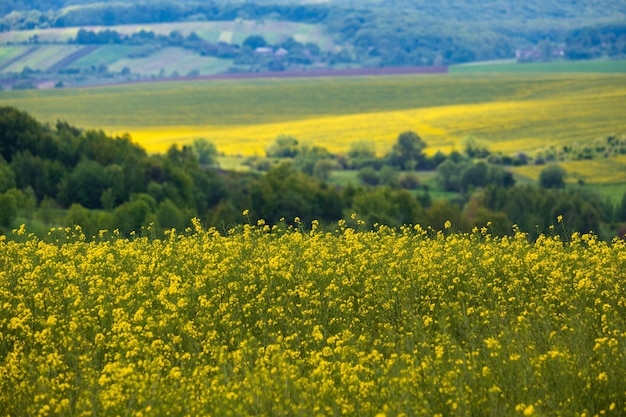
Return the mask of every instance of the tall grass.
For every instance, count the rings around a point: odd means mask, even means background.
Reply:
[[[126,240],[104,232],[91,244],[76,229],[53,230],[46,240],[39,240],[20,228],[11,241],[0,239],[0,408],[8,415],[434,415],[620,415],[626,412],[626,297],[623,290],[626,267],[626,246],[623,241],[599,242],[594,235],[571,235],[566,244],[557,236],[543,236],[531,244],[521,232],[506,238],[491,238],[487,228],[468,234],[424,231],[418,227],[394,231],[384,227],[371,231],[350,228],[342,220],[335,231],[306,230],[296,219],[296,227],[248,225],[224,235],[199,227],[181,234],[172,231],[161,237],[136,237]],[[566,231],[559,223],[553,233]]]

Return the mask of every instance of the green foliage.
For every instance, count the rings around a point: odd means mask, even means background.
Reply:
[[[398,186],[404,189],[414,190],[418,188],[420,184],[420,182],[418,174],[414,172],[403,172],[398,176],[397,181]]]
[[[113,218],[115,227],[124,235],[128,235],[147,227],[156,220],[154,213],[155,213],[157,206],[156,202],[151,196],[144,194],[133,195],[130,201],[124,203],[116,208],[113,212]]]
[[[485,158],[489,156],[490,152],[487,145],[475,139],[476,138],[468,137],[464,142],[464,150],[468,157],[473,158]]]
[[[199,162],[201,166],[206,167],[213,166],[216,164],[216,160],[218,153],[216,146],[211,142],[206,139],[200,138],[196,139],[192,142],[192,146],[195,152]]]
[[[532,237],[547,231],[560,214],[569,229],[583,231],[596,230],[604,238],[610,237],[611,222],[623,220],[624,208],[599,198],[582,187],[548,190],[532,187],[515,187],[511,174],[484,161],[472,162],[459,152],[426,158],[416,134],[400,135],[395,154],[423,164],[440,163],[436,172],[399,171],[389,164],[390,157],[373,158],[359,172],[350,174],[371,185],[385,185],[380,187],[328,186],[327,179],[332,170],[354,164],[350,159],[331,154],[324,148],[299,144],[288,138],[278,145],[295,151],[292,163],[281,163],[270,168],[266,174],[217,171],[201,163],[203,150],[213,155],[214,146],[204,140],[189,146],[173,146],[164,155],[148,155],[125,137],[112,138],[99,131],[83,132],[59,121],[55,128],[41,126],[16,112],[7,112],[10,121],[19,120],[14,126],[25,139],[9,144],[8,163],[0,161],[0,173],[3,179],[5,191],[6,211],[3,215],[5,228],[17,217],[56,226],[61,223],[68,226],[80,224],[88,238],[97,234],[100,229],[118,230],[126,236],[150,226],[156,231],[172,228],[183,230],[194,215],[225,232],[243,220],[240,214],[243,209],[250,209],[250,220],[263,219],[272,225],[297,217],[307,223],[317,218],[324,225],[335,224],[341,217],[357,212],[371,225],[375,223],[399,226],[405,223],[418,223],[440,229],[450,220],[459,231],[491,222],[492,233],[507,234],[513,223],[530,232]],[[455,198],[454,202],[433,200],[426,185],[421,192],[410,193],[401,188],[416,190],[422,181],[430,186],[436,181]],[[373,155],[366,151],[352,154],[368,158]]]
[[[166,199],[159,204],[156,213],[157,222],[160,228],[168,230],[173,228],[180,231],[184,230],[190,218],[185,218],[185,213],[178,208],[170,199]]]
[[[353,160],[365,160],[372,159],[376,157],[374,146],[371,142],[363,141],[358,141],[350,144],[350,147],[347,153],[348,157]]]
[[[97,234],[100,229],[96,219],[97,214],[78,203],[74,203],[68,209],[64,218],[64,224],[71,227],[80,226],[84,234],[89,237],[97,235]]]
[[[102,208],[102,195],[114,185],[111,177],[104,166],[93,160],[82,160],[76,167],[71,174],[70,173],[60,185],[59,196],[60,203],[66,206],[77,203],[88,209],[98,208]]]
[[[0,107],[0,154],[6,161],[11,162],[14,155],[20,152],[29,152],[34,155],[40,155],[46,157],[53,157],[56,151],[54,142],[50,136],[38,122],[26,112],[20,111],[13,107],[6,107]]]
[[[601,222],[611,221],[612,204],[592,191],[584,188],[558,189],[544,189],[526,185],[507,188],[488,186],[484,191],[482,204],[491,211],[505,213],[510,220],[522,230],[527,230],[533,238],[539,234],[548,232],[550,226],[555,224],[558,216],[562,216],[562,221],[568,230],[577,231],[584,233],[591,231],[602,234]]]
[[[254,210],[254,214],[270,223],[278,223],[281,218],[290,219],[297,217],[301,218],[306,224],[315,219],[326,222],[341,218],[341,200],[337,191],[319,183],[307,175],[296,170],[291,164],[283,163],[271,169],[261,178],[250,185],[250,202]]]
[[[541,186],[545,188],[565,188],[565,179],[567,175],[566,171],[560,166],[555,164],[552,164],[541,170],[539,180]]]
[[[514,185],[515,181],[511,173],[498,166],[489,164],[481,161],[476,163],[461,159],[455,162],[453,156],[439,165],[436,170],[438,182],[445,191],[467,192],[475,188],[481,188],[491,184],[501,187],[510,187]]]
[[[17,212],[18,208],[16,199],[12,193],[2,193],[0,196],[0,230],[5,231],[12,226],[17,216]]]
[[[358,173],[358,177],[361,182],[366,185],[372,186],[377,185],[380,181],[380,177],[377,171],[373,168],[368,166],[360,169]]]
[[[626,222],[626,194],[625,192],[621,200],[621,201],[617,207],[616,212],[616,219],[617,221]]]
[[[322,161],[327,161],[318,167],[319,171],[318,173],[322,176],[319,178],[327,177],[333,164],[332,158],[335,157],[329,153],[327,149],[317,146],[302,145],[296,148],[296,155],[293,161],[294,166],[301,171],[310,176],[315,176],[315,167]]]
[[[247,47],[253,50],[257,48],[264,47],[266,47],[268,44],[264,37],[260,35],[250,35],[252,36],[248,36],[243,42],[242,45],[243,47]]]
[[[313,169],[312,176],[317,180],[321,182],[326,182],[328,179],[332,171],[337,168],[337,162],[331,159],[320,159],[315,162]]]
[[[0,157],[0,193],[3,193],[11,188],[15,188],[16,184],[15,179],[15,175],[13,171],[1,155]]]
[[[421,205],[411,194],[404,190],[394,190],[389,187],[378,187],[361,192],[355,196],[350,207],[347,211],[355,213],[369,225],[379,224],[380,225],[387,225],[391,227],[398,227],[407,224],[422,224],[426,223],[426,215]]]
[[[300,151],[299,147],[299,143],[297,139],[291,136],[280,134],[276,139],[274,143],[269,146],[266,150],[266,155],[271,158],[295,158]]]
[[[395,166],[401,169],[407,169],[409,170],[417,168],[422,164],[425,158],[422,152],[426,147],[426,143],[414,132],[409,131],[401,133],[398,137],[397,141],[393,146],[391,152],[388,156],[391,165]]]
[[[11,168],[15,175],[17,187],[21,189],[31,188],[34,192],[38,202],[46,195],[52,196],[56,195],[59,184],[65,176],[65,168],[60,162],[32,155],[29,151],[16,153],[12,157]]]

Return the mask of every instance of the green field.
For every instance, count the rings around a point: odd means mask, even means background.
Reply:
[[[17,73],[21,72],[27,67],[32,70],[41,71],[45,71],[64,58],[82,48],[82,46],[76,45],[49,45],[47,46],[34,47],[36,50],[17,60],[7,67],[3,68],[3,72],[11,73],[9,72]]]
[[[558,146],[595,140],[613,134],[622,135],[626,132],[623,117],[626,106],[626,74],[571,74],[488,74],[335,78],[229,80],[132,84],[100,88],[2,92],[1,102],[28,111],[42,121],[64,120],[83,128],[101,128],[108,132],[130,132],[135,139],[152,151],[164,151],[171,143],[188,141],[196,137],[205,137],[215,142],[221,151],[233,154],[259,154],[280,133],[292,134],[304,142],[317,143],[336,151],[346,150],[354,140],[374,141],[377,153],[384,153],[400,131],[415,130],[426,140],[432,151],[458,149],[468,136],[487,143],[494,150],[511,154],[519,151],[534,152],[550,145]]]
[[[509,61],[481,62],[458,65],[454,65],[449,68],[451,73],[460,73],[464,74],[475,73],[498,72],[513,73],[536,72],[545,73],[583,72],[590,73],[626,73],[626,61],[595,60],[567,61],[532,63],[518,63],[514,60],[507,60]]]
[[[126,57],[130,53],[140,48],[139,46],[121,45],[105,45],[99,47],[87,55],[78,59],[71,64],[72,67],[79,68],[93,66],[97,66],[103,63],[107,65],[111,65]]]
[[[122,57],[109,66],[110,71],[119,72],[125,67],[131,68],[133,74],[144,76],[170,75],[177,73],[182,76],[189,74],[192,71],[196,71],[201,75],[207,75],[225,72],[233,65],[233,60],[229,59],[220,59],[212,57],[202,56],[182,48],[164,48],[159,50],[147,57],[139,58],[130,58]]]
[[[626,74],[568,73],[487,73],[414,76],[304,78],[192,81],[129,84],[99,88],[28,91],[4,91],[0,97],[1,105],[12,105],[27,111],[43,121],[65,120],[82,128],[102,129],[111,134],[130,133],[134,140],[152,152],[164,152],[172,143],[185,143],[200,137],[213,141],[221,152],[232,155],[260,155],[279,134],[290,134],[302,142],[323,146],[334,152],[345,152],[354,141],[370,141],[379,155],[386,153],[400,132],[410,130],[417,132],[428,144],[427,152],[461,150],[468,136],[486,145],[493,151],[512,155],[522,151],[532,156],[547,149],[573,145],[579,146],[605,140],[610,135],[625,136],[624,110],[626,106]],[[589,163],[571,163],[572,181],[580,179],[590,183],[625,182],[626,166],[621,159],[610,158]],[[161,60],[145,61],[145,73],[159,72]],[[182,76],[192,68],[182,54],[176,64]],[[521,175],[536,179],[539,168],[527,167],[519,170]],[[608,176],[605,167],[608,162],[613,166]]]

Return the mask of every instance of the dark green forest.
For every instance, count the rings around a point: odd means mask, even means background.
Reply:
[[[505,165],[490,163],[483,150],[469,146],[464,152],[427,156],[423,151],[427,146],[416,132],[402,132],[388,155],[376,157],[366,144],[357,144],[345,155],[333,155],[323,148],[300,145],[295,137],[281,136],[269,147],[265,158],[251,158],[249,164],[255,168],[249,172],[231,172],[218,168],[216,147],[205,140],[197,140],[191,145],[173,146],[164,154],[149,155],[127,136],[110,137],[101,131],[82,131],[60,120],[54,125],[42,124],[26,113],[11,107],[0,107],[0,230],[5,234],[24,223],[30,231],[45,237],[50,228],[81,225],[87,236],[94,236],[102,229],[129,235],[151,225],[153,230],[186,229],[193,217],[224,232],[241,223],[263,220],[269,224],[292,223],[297,216],[305,225],[316,219],[331,230],[340,219],[350,219],[355,212],[371,228],[377,223],[397,227],[404,224],[420,224],[440,231],[448,219],[456,230],[466,231],[489,224],[489,230],[497,235],[511,234],[514,224],[532,236],[550,232],[558,216],[564,216],[560,226],[568,233],[594,231],[607,240],[626,224],[626,194],[618,205],[613,205],[583,185],[565,185],[565,173],[556,165],[545,165],[538,185],[517,185]],[[359,185],[332,186],[328,180],[331,172],[337,169],[358,171]],[[424,175],[435,175],[437,188],[422,183]],[[448,190],[448,198],[433,198],[431,194]]]
[[[317,4],[277,1],[237,2],[215,1],[152,1],[128,2],[64,0],[43,1],[7,0],[0,5],[0,31],[56,27],[99,25],[107,26],[138,23],[232,20],[238,19],[259,20],[267,19],[320,24],[344,47],[340,55],[333,57],[332,64],[357,63],[362,66],[391,66],[447,64],[516,57],[516,51],[524,51],[523,60],[580,59],[607,57],[615,59],[626,57],[626,4],[622,2],[604,2],[601,7],[591,0],[573,2],[496,0],[484,2],[469,2],[457,0],[442,2],[428,2],[423,0],[380,2],[333,1]]]

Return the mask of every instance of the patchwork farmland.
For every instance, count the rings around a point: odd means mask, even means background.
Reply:
[[[184,36],[194,33],[203,40],[214,44],[220,42],[240,45],[248,36],[262,34],[270,44],[278,44],[290,36],[300,43],[313,43],[319,46],[321,51],[330,51],[335,47],[331,36],[323,32],[320,26],[308,24],[277,21],[248,21],[239,19],[234,21],[220,22],[159,23],[142,25],[98,26],[41,29],[9,32],[0,32],[0,75],[21,73],[26,70],[56,72],[60,70],[82,71],[105,64],[111,72],[120,73],[125,67],[136,77],[148,77],[195,74],[206,75],[226,72],[234,64],[232,59],[205,56],[179,47],[152,50],[141,45],[120,45],[110,44],[85,46],[73,44],[80,29],[96,32],[107,30],[115,31],[123,35],[130,35],[143,31],[166,36],[176,32]]]

